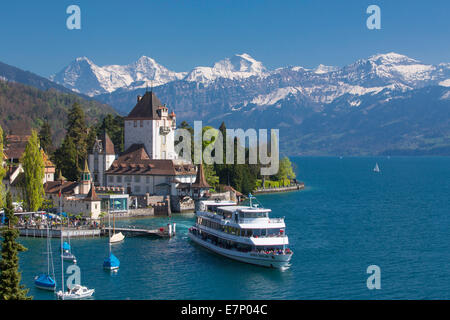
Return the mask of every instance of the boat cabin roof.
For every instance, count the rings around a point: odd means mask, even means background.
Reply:
[[[236,202],[224,200],[220,201],[210,200],[209,200],[202,201],[203,204],[210,207],[216,206],[214,207],[229,206],[236,206]]]
[[[239,206],[235,205],[236,206],[229,206],[219,207],[218,209],[222,210],[223,211],[233,213],[231,212],[237,211],[245,213],[248,212],[271,212],[271,209],[260,208],[256,207],[243,206]]]

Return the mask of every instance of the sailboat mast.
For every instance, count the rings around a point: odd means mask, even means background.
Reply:
[[[61,217],[61,270],[62,280],[61,284],[62,288],[62,298],[64,301],[64,273],[63,260],[63,256],[62,252],[63,248],[63,222]]]
[[[110,217],[109,206],[108,209],[108,222],[109,226],[108,230],[109,238],[109,252],[111,255],[111,231],[110,226],[111,228],[110,221]]]
[[[48,268],[47,275],[50,275],[50,257],[49,240],[49,234],[48,219],[47,222],[47,264]]]

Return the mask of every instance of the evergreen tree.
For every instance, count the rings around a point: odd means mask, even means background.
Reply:
[[[42,125],[39,132],[39,140],[41,148],[42,148],[47,155],[52,156],[53,152],[54,152],[52,138],[52,133],[51,128],[48,121],[45,121]]]
[[[44,177],[44,168],[45,168],[42,154],[40,150],[37,132],[34,129],[30,138],[26,146],[25,151],[20,161],[24,170],[25,182],[25,200],[28,210],[33,211],[37,211],[40,207],[43,201],[44,195],[43,181]]]
[[[68,136],[72,139],[76,149],[76,153],[77,167],[81,167],[85,160],[87,156],[87,147],[88,129],[86,124],[85,115],[84,111],[78,103],[75,103],[69,112],[68,117],[67,128],[67,132],[66,136]]]
[[[6,174],[6,163],[3,163],[4,155],[3,151],[4,149],[4,136],[2,127],[0,125],[0,181],[2,181]],[[3,184],[4,183],[0,183],[0,207],[3,207],[5,199],[5,188]]]
[[[20,284],[21,278],[21,274],[19,271],[19,259],[18,252],[22,252],[28,250],[16,241],[19,235],[19,231],[15,228],[18,219],[14,214],[14,209],[13,207],[11,194],[9,191],[6,196],[6,202],[4,210],[7,221],[7,227],[3,230],[2,235],[3,240],[1,253],[0,268],[0,300],[29,300],[33,298],[27,295],[29,290],[24,288],[24,286]]]
[[[103,120],[97,130],[97,135],[100,136],[106,129],[106,131],[114,145],[117,153],[124,151],[124,118],[120,116],[115,116],[108,114]],[[93,145],[88,145],[90,149]]]
[[[70,181],[77,181],[80,175],[80,170],[77,163],[77,150],[75,144],[73,140],[70,136],[66,136],[61,146],[56,151],[54,155],[55,164],[57,168],[57,171],[61,171],[63,176],[67,178]]]

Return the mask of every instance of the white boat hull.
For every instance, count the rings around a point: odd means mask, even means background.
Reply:
[[[66,292],[62,293],[62,291],[58,291],[57,294],[57,298],[61,300],[78,300],[87,298],[92,297],[95,291],[95,289],[88,289],[87,291],[80,294],[72,294],[68,292]]]
[[[125,237],[120,231],[119,233],[115,233],[115,234],[111,236],[110,241],[110,243],[117,243],[123,241]]]
[[[255,265],[267,267],[272,268],[283,269],[287,269],[290,265],[290,260],[293,254],[274,255],[276,254],[264,254],[253,252],[241,252],[220,247],[213,244],[198,237],[190,232],[188,232],[188,236],[193,242],[218,254],[238,261]]]

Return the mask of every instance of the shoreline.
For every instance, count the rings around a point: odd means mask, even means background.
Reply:
[[[298,183],[298,184],[291,186],[275,188],[261,188],[253,191],[253,194],[263,194],[274,193],[287,192],[301,190],[305,188],[305,184],[303,183]]]

